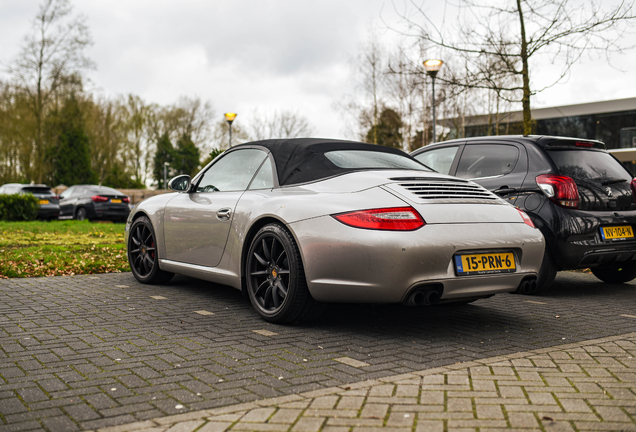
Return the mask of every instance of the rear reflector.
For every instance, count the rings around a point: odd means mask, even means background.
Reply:
[[[578,209],[579,203],[579,198],[578,189],[573,179],[567,176],[545,174],[537,177],[536,182],[537,184],[551,201],[562,207],[574,209]]]
[[[395,208],[386,208],[365,210],[332,215],[335,219],[346,225],[358,228],[378,230],[412,231],[420,228],[426,224],[423,219],[416,210],[411,207],[399,207]]]
[[[520,214],[523,219],[524,223],[529,226],[533,228],[535,228],[535,226],[533,222],[527,214],[523,211],[517,208],[517,210]]]

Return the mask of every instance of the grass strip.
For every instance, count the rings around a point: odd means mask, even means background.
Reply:
[[[0,277],[5,278],[87,274],[129,271],[124,240],[124,224],[82,222],[69,220],[63,221],[0,222]]]

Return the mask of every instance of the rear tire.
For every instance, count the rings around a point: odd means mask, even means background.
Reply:
[[[127,248],[128,252],[128,258],[132,273],[139,282],[146,284],[157,284],[166,283],[172,279],[174,273],[164,271],[159,268],[156,244],[156,237],[153,226],[147,217],[140,217],[133,222],[130,229]]]
[[[552,286],[557,274],[557,265],[549,248],[546,244],[546,247],[542,263],[538,276],[536,284],[536,291],[527,294],[534,295],[544,293],[548,291]]]
[[[591,268],[592,273],[599,279],[607,283],[618,284],[628,282],[636,278],[636,261],[625,261],[623,262],[617,262],[594,268]]]
[[[85,208],[83,207],[81,207],[76,210],[75,219],[80,220],[78,221],[83,221],[87,219],[87,212]]]
[[[316,319],[324,309],[324,305],[318,303],[312,298],[307,286],[302,262],[299,250],[292,235],[282,226],[276,223],[263,226],[257,233],[251,243],[247,254],[245,272],[247,291],[253,307],[264,320],[274,323],[288,323],[297,322],[307,319]]]

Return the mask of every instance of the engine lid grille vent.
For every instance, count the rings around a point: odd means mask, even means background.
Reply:
[[[446,200],[450,199],[457,200],[470,200],[475,199],[493,201],[499,200],[497,196],[480,186],[461,179],[418,179],[413,178],[413,180],[404,178],[394,178],[393,180],[402,181],[398,184],[407,191],[417,196],[418,198],[426,200]]]

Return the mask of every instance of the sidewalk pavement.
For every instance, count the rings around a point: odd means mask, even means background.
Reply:
[[[99,432],[152,432],[281,431],[313,432],[368,431],[464,431],[527,430],[562,431],[636,431],[636,332],[622,335],[472,361],[418,372],[292,395],[160,418],[153,420],[100,429]]]

